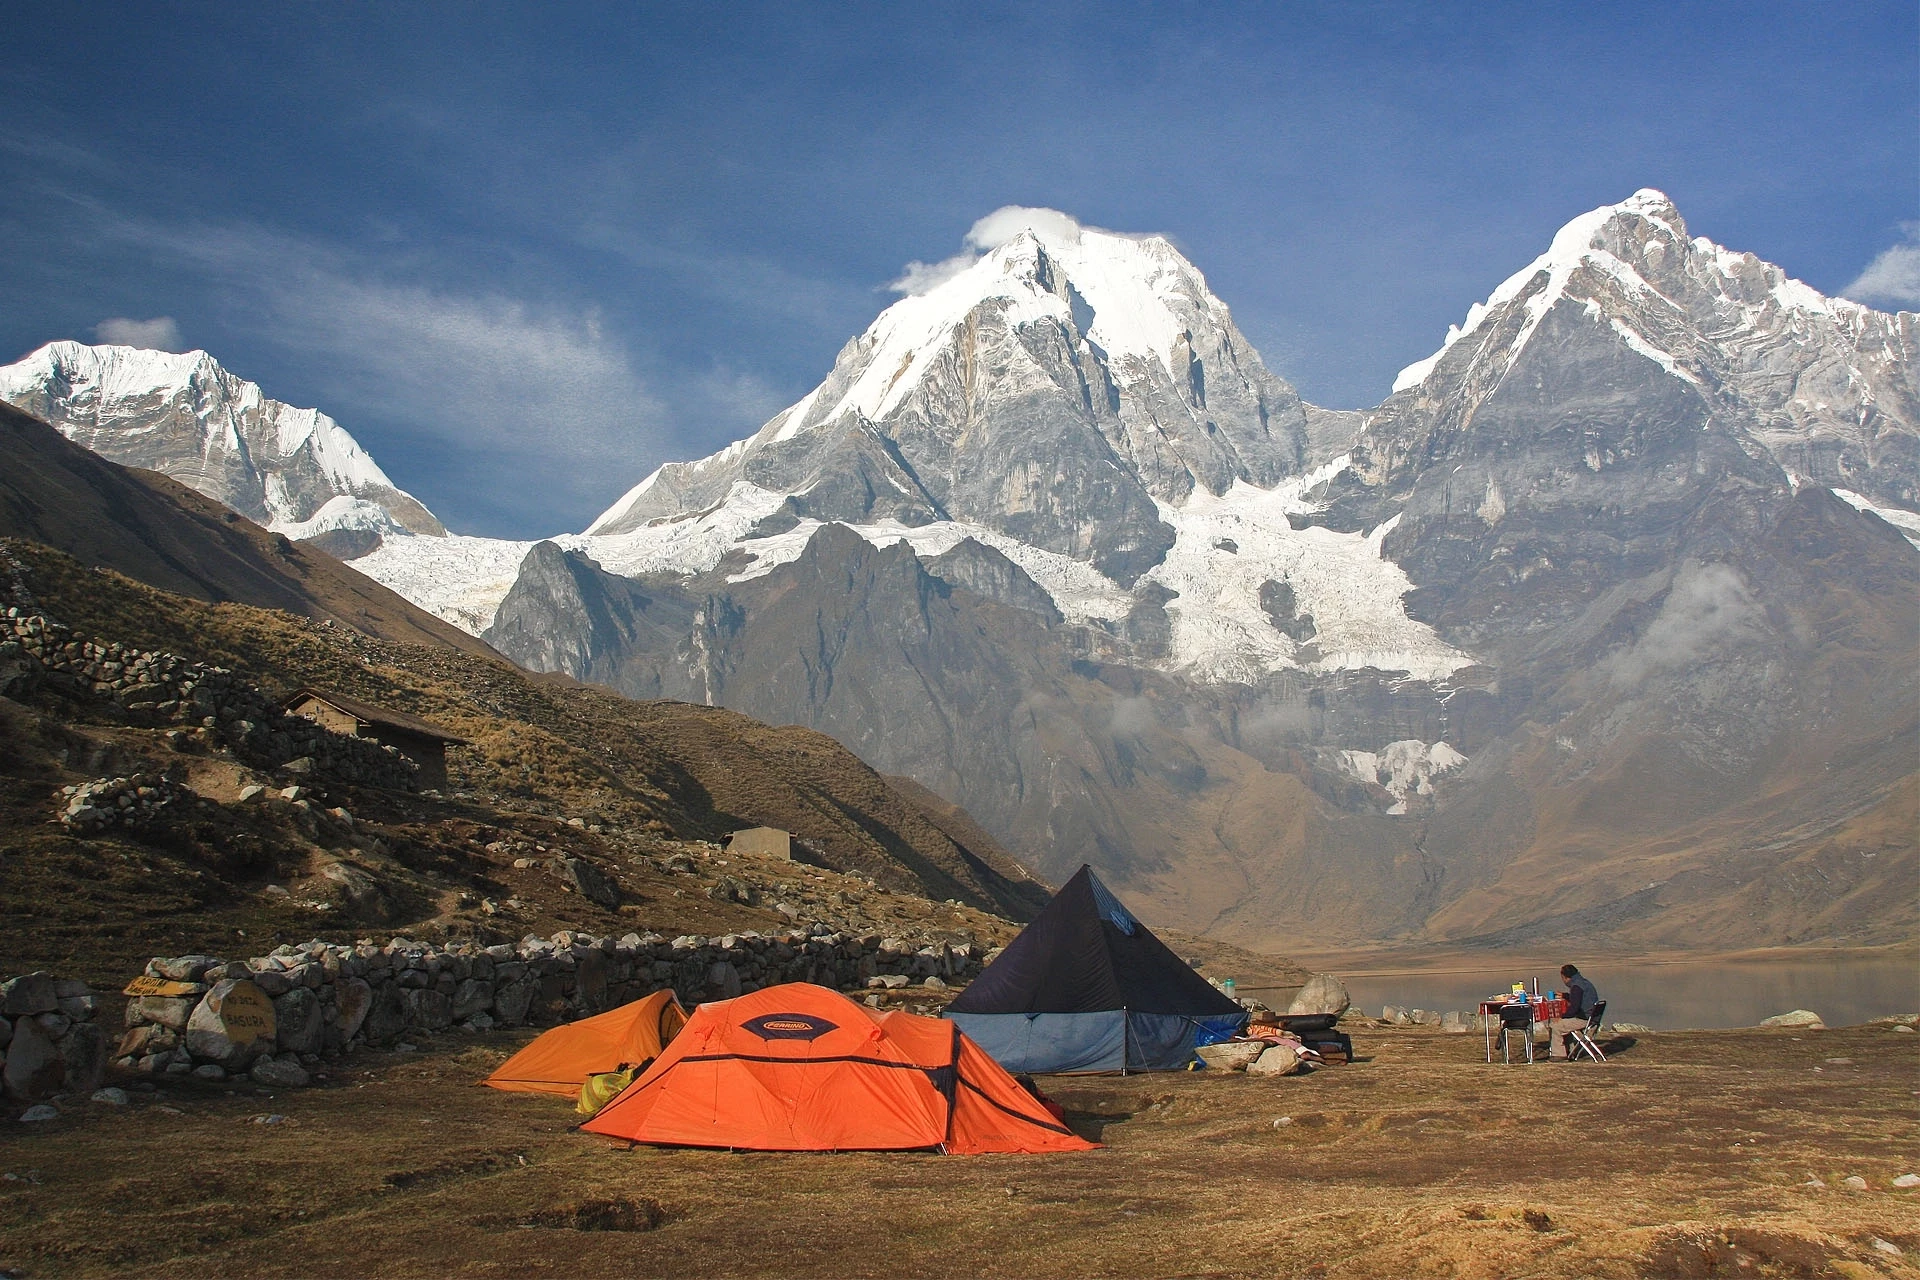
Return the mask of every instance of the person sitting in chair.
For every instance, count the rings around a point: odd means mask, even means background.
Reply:
[[[1549,1055],[1552,1060],[1566,1060],[1569,1056],[1566,1036],[1573,1031],[1586,1029],[1599,998],[1596,987],[1571,964],[1561,966],[1560,973],[1567,983],[1565,1016],[1550,1020]]]

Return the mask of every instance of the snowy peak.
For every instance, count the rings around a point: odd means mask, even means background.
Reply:
[[[1916,397],[1916,315],[1881,313],[1847,300],[1828,298],[1771,263],[1688,234],[1686,223],[1664,194],[1644,189],[1625,201],[1580,215],[1556,233],[1547,251],[1472,307],[1435,353],[1401,371],[1392,397],[1372,418],[1369,434],[1404,433],[1415,419],[1463,431],[1511,384],[1565,378],[1573,343],[1591,360],[1643,362],[1644,377],[1613,373],[1618,392],[1636,386],[1647,396],[1678,394],[1696,401],[1702,424],[1754,442],[1785,470],[1826,486],[1844,486],[1894,506],[1920,507],[1920,397]],[[1533,351],[1552,316],[1554,350],[1535,359]],[[1515,370],[1531,359],[1527,378],[1515,378]]]
[[[1269,487],[1304,469],[1306,426],[1298,395],[1267,371],[1199,272],[1164,237],[1127,235],[1085,226],[1056,211],[1008,207],[976,222],[961,253],[938,263],[912,263],[894,287],[903,295],[842,349],[825,381],[748,438],[698,462],[668,465],[639,483],[589,527],[590,535],[617,534],[711,508],[740,480],[793,499],[795,514],[860,523],[880,517],[915,524],[956,517],[1006,532],[1044,550],[1086,560],[1130,583],[1169,545],[1154,503],[1181,503],[1197,489],[1218,495],[1239,481]]]
[[[0,370],[0,398],[51,423],[70,439],[116,462],[160,471],[280,532],[304,538],[345,529],[371,535],[399,529],[428,534],[445,533],[437,520],[416,500],[399,489],[350,434],[318,409],[300,409],[268,398],[258,385],[233,375],[204,351],[176,353],[59,340]]]

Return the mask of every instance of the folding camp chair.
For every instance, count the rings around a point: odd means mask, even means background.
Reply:
[[[1531,1064],[1534,1060],[1533,1011],[1531,1006],[1515,1004],[1499,1008],[1500,1031],[1499,1036],[1504,1063],[1511,1064],[1510,1037],[1520,1037],[1525,1047],[1525,1061]]]
[[[1573,1059],[1583,1052],[1593,1061],[1606,1062],[1605,1055],[1593,1037],[1600,1032],[1607,1005],[1605,999],[1596,1002],[1585,1028],[1569,1031],[1568,1038],[1572,1042],[1569,1048],[1569,1059]]]

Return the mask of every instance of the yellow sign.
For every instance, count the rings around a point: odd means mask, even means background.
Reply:
[[[123,994],[130,996],[176,997],[198,995],[203,988],[198,985],[141,975],[132,980],[124,989]]]

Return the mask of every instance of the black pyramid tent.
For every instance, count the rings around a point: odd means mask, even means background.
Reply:
[[[1244,1024],[1247,1013],[1193,970],[1150,931],[1083,865],[1044,909],[947,1009],[947,1016],[1009,1071],[1092,1072],[1179,1069],[1192,1059],[1194,1046],[1223,1038]]]

